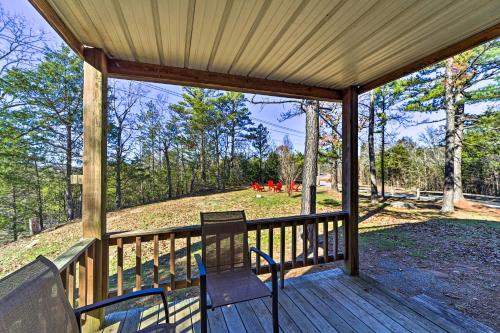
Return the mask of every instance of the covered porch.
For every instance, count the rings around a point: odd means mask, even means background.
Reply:
[[[358,95],[500,35],[500,13],[496,1],[467,2],[405,1],[211,1],[102,1],[75,2],[64,0],[29,0],[68,44],[84,61],[84,97],[83,204],[83,239],[56,260],[70,303],[80,306],[134,290],[161,287],[168,291],[195,286],[199,283],[192,255],[199,250],[201,229],[199,225],[143,231],[108,233],[106,229],[107,93],[108,78],[148,81],[237,91],[293,98],[342,102],[342,211],[329,213],[248,221],[249,243],[266,250],[277,261],[282,277],[288,269],[342,261],[345,274],[336,270],[284,281],[280,294],[280,326],[282,331],[429,331],[469,331],[443,315],[412,304],[371,281],[359,277],[358,220]],[[212,332],[267,330],[269,308],[265,301],[252,301],[210,312],[209,322]],[[173,304],[172,317],[182,332],[196,330],[197,300],[191,297]],[[97,330],[117,326],[101,315],[87,316]],[[155,309],[144,309],[138,323],[162,321]],[[317,236],[311,245],[300,234],[299,227],[305,230],[311,224]],[[127,249],[134,249],[133,270],[126,270]],[[258,260],[253,267],[258,274],[268,272],[269,268]],[[152,257],[145,251],[146,247],[152,249]]]

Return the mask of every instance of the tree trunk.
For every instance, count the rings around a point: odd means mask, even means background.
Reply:
[[[465,200],[463,194],[462,169],[462,152],[464,132],[464,120],[465,116],[464,111],[464,104],[459,102],[455,109],[456,110],[455,115],[455,139],[454,162],[454,202]]]
[[[200,154],[201,172],[201,178],[204,184],[206,183],[207,179],[206,171],[205,150],[205,137],[203,133],[201,135],[201,150]]]
[[[236,135],[235,126],[234,123],[231,128],[230,136],[231,136],[230,158],[227,174],[227,181],[230,182],[231,180],[231,172],[233,167],[235,154],[235,139]]]
[[[17,201],[17,191],[15,186],[13,186],[12,189],[12,203],[13,215],[11,225],[13,240],[16,241],[18,240],[18,229],[17,224],[18,220]]]
[[[216,189],[219,190],[220,190],[221,186],[221,179],[220,160],[220,150],[219,141],[220,139],[218,134],[216,130],[215,147],[215,155],[216,169]]]
[[[443,199],[442,212],[454,212],[454,168],[455,122],[455,107],[453,99],[453,89],[452,84],[453,74],[452,70],[453,64],[453,58],[449,58],[446,62],[445,94],[446,112],[446,126],[445,149],[445,159]]]
[[[263,181],[262,169],[264,168],[262,168],[263,162],[263,153],[261,152],[259,152],[259,183],[262,183]]]
[[[71,125],[67,125],[66,128],[66,184],[66,188],[67,216],[68,220],[74,220],[74,204],[72,186],[71,182],[72,166],[72,129]]]
[[[169,154],[169,149],[167,145],[164,145],[164,155],[166,167],[167,175],[167,181],[168,191],[167,191],[169,200],[171,197],[172,199],[172,190],[173,186],[172,179],[171,166]]]
[[[306,107],[306,131],[305,150],[303,172],[302,176],[303,180],[302,186],[301,209],[301,215],[314,214],[315,212],[315,204],[316,200],[315,191],[311,191],[311,187],[315,186],[318,168],[317,163],[319,139],[319,101],[309,103]],[[309,225],[307,234],[310,244],[313,244],[315,237],[315,229],[313,225]]]
[[[378,193],[376,181],[376,176],[375,153],[374,140],[375,118],[375,94],[373,89],[370,96],[369,115],[368,140],[369,164],[370,177],[371,191],[371,196],[370,198],[372,203],[376,203],[378,200]]]
[[[381,130],[381,180],[381,195],[383,200],[385,200],[385,163],[384,159],[385,155],[385,120],[382,121]]]
[[[191,181],[190,186],[189,193],[193,193],[195,189],[195,165],[193,164],[191,168]]]
[[[35,173],[36,177],[37,195],[37,213],[40,227],[40,231],[44,229],[43,218],[43,199],[41,191],[41,184],[39,171],[38,164],[36,156],[34,158]]]
[[[339,161],[340,160],[336,159],[334,161],[334,170],[333,175],[334,185],[334,189],[339,192],[340,188],[339,187]]]
[[[122,153],[121,130],[119,130],[117,136],[117,145],[116,156],[115,179],[115,205],[116,209],[120,209],[122,204],[121,195],[121,175]]]

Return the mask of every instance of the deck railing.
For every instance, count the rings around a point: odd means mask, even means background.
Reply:
[[[62,282],[65,289],[68,300],[73,307],[82,306],[87,304],[89,294],[93,293],[95,276],[94,275],[95,245],[96,239],[83,239],[74,245],[60,256],[55,259],[54,263],[59,270]]]
[[[138,231],[111,233],[106,235],[110,264],[116,264],[116,272],[111,280],[117,285],[108,292],[109,296],[119,295],[134,290],[138,290],[150,287],[162,287],[168,290],[172,290],[197,285],[199,281],[195,272],[193,254],[201,248],[201,225],[196,225],[186,226],[145,231]],[[249,235],[249,244],[265,251],[277,261],[281,275],[288,269],[313,265],[343,259],[344,251],[339,244],[344,243],[347,218],[347,212],[338,212],[284,217],[254,220],[247,220]],[[258,274],[268,272],[268,267],[257,261],[254,268]],[[308,242],[308,226],[313,232],[312,242]],[[169,276],[166,281],[159,276],[163,270]],[[126,258],[126,253],[135,253],[135,258]],[[133,283],[133,287],[126,286],[126,282]],[[161,252],[161,248],[168,248],[168,256],[166,250]],[[298,230],[302,226],[302,236]],[[126,245],[130,250],[125,251]],[[161,265],[162,260],[167,262]],[[267,241],[267,245],[262,243]]]

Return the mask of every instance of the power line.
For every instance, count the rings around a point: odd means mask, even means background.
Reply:
[[[250,118],[257,121],[268,125],[292,132],[304,135],[304,132],[297,130],[281,125],[268,121],[257,118],[252,116]]]
[[[156,86],[152,84],[141,82],[139,84],[150,88],[155,89],[162,92],[182,98],[183,96],[182,94],[174,91],[169,90],[165,88]]]

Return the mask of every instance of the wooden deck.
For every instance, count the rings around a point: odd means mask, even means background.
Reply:
[[[279,311],[281,332],[476,332],[495,331],[488,327],[464,316],[448,316],[418,302],[412,301],[386,289],[376,282],[367,277],[352,277],[344,275],[339,268],[288,279],[284,290],[280,290],[279,299],[280,306]],[[211,332],[271,332],[271,299],[259,299],[209,311],[209,328]],[[107,316],[108,326],[102,331],[126,333],[164,320],[163,309],[157,306],[150,308],[142,308],[114,313]],[[188,298],[176,303],[171,303],[169,307],[170,321],[177,323],[177,332],[200,332],[198,304],[198,298]]]

